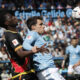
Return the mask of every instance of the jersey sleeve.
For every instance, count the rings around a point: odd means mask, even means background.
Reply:
[[[66,54],[69,54],[69,47],[67,47],[65,51]]]
[[[35,32],[30,32],[26,37],[23,43],[23,48],[27,50],[32,50],[32,47],[35,46],[31,44],[34,44],[38,37],[38,34]]]
[[[13,50],[16,51],[21,48],[22,48],[22,45],[20,39],[19,40],[18,35],[12,35],[12,36],[8,38],[8,41]]]

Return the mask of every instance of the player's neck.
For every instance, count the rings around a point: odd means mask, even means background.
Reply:
[[[9,30],[16,32],[17,32],[16,28],[8,27],[8,31]]]
[[[77,45],[73,45],[73,46],[75,49]]]

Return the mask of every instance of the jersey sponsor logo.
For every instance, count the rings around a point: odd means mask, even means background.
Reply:
[[[27,39],[31,39],[33,37],[29,35],[28,37],[27,35]]]
[[[18,39],[14,39],[12,42],[14,46],[17,46],[19,44],[17,40]]]

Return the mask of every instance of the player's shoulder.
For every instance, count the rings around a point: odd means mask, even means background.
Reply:
[[[78,48],[80,48],[80,45],[77,45]]]
[[[68,48],[66,49],[71,49],[72,47],[72,45],[70,45],[66,47]]]
[[[28,35],[34,35],[35,36],[39,34],[35,31],[30,31],[29,30]]]
[[[19,36],[17,32],[9,31],[5,31],[4,34],[6,38],[10,39],[11,38]],[[8,37],[9,37],[10,38],[8,38]]]
[[[27,40],[28,39],[29,40],[36,39],[37,36],[38,38],[38,33],[34,31],[29,31],[25,39]]]

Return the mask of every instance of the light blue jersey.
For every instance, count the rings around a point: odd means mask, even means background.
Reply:
[[[40,52],[37,53],[33,54],[34,67],[36,71],[39,71],[45,69],[49,67],[55,67],[54,63],[52,58],[53,58],[51,54],[51,53],[46,54],[48,53],[44,53],[44,55]],[[27,35],[27,36],[24,41],[23,44],[23,48],[27,50],[32,50],[32,47],[35,46],[39,47],[39,48],[46,43],[42,37],[36,32],[32,31],[30,31]],[[46,47],[47,47],[47,46],[46,45]]]
[[[66,54],[69,54],[69,65],[73,65],[77,63],[80,59],[80,46],[78,45],[75,47],[71,45],[67,47],[66,50]]]

